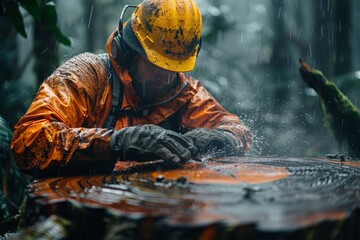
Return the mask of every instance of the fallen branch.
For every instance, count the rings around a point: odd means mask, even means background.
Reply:
[[[334,133],[335,137],[341,145],[345,142],[348,153],[351,157],[360,157],[360,110],[349,100],[347,96],[343,94],[336,84],[325,77],[321,71],[314,69],[308,64],[304,60],[300,59],[300,73],[303,79],[310,87],[314,89],[321,98],[324,110],[325,110],[327,121],[330,125]]]

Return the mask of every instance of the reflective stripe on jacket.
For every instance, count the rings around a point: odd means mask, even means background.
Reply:
[[[85,53],[72,58],[63,64],[49,77],[42,83],[33,102],[27,112],[16,124],[11,146],[18,165],[24,172],[29,172],[35,169],[45,170],[56,169],[60,166],[82,168],[87,170],[88,166],[100,166],[110,158],[111,152],[109,143],[111,131],[102,127],[111,108],[111,91],[105,65],[98,56],[90,53]],[[181,109],[182,114],[179,120],[179,128],[190,130],[201,127],[214,129],[219,128],[233,132],[247,151],[250,147],[252,138],[247,128],[242,124],[237,116],[229,113],[220,105],[198,81],[185,74],[180,73],[180,84],[161,101],[174,95],[185,81],[189,83],[178,97],[163,105],[154,107],[151,114],[145,117],[130,117],[131,114],[120,116],[115,126],[115,130],[130,126],[146,124],[153,124],[158,125],[164,122]],[[119,78],[123,85],[123,99],[121,109],[132,110],[136,111],[139,107],[139,100],[131,84],[131,79],[126,69],[118,67],[117,71]],[[111,53],[109,46],[109,41],[107,47],[107,52]]]

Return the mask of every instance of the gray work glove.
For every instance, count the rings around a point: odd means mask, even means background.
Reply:
[[[122,159],[125,159],[137,161],[149,161],[157,159],[162,159],[170,163],[175,163],[175,164],[188,161],[196,150],[196,148],[193,144],[192,139],[177,133],[160,127],[155,125],[139,125],[141,126],[127,127],[113,133],[110,140],[110,145],[113,150],[117,152]]]
[[[197,155],[205,155],[210,154],[215,157],[236,155],[242,153],[243,153],[243,148],[241,143],[234,134],[230,132],[225,130],[217,129],[198,128],[190,131],[185,134],[185,136],[190,137],[193,141],[194,144],[197,148]]]

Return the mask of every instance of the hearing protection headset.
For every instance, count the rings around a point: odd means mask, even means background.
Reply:
[[[120,64],[124,64],[126,61],[126,57],[130,50],[128,49],[129,47],[127,46],[123,37],[123,20],[125,13],[128,8],[135,8],[138,6],[134,5],[125,5],[121,13],[121,15],[119,21],[117,34],[112,41],[112,57]]]

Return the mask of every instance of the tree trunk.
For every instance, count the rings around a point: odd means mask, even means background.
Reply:
[[[288,33],[285,23],[284,16],[285,7],[284,0],[272,0],[273,15],[272,16],[272,25],[274,29],[274,34],[275,38],[273,44],[273,53],[271,57],[271,61],[272,73],[274,84],[273,97],[274,103],[272,107],[272,113],[279,113],[283,112],[284,105],[288,102],[290,91],[288,84],[290,78],[289,73],[289,66],[291,63],[291,52],[289,48]]]
[[[0,85],[4,84],[4,82],[12,80],[16,74],[18,58],[17,55],[18,48],[16,39],[17,33],[14,29],[11,22],[7,16],[0,15],[0,57]]]
[[[314,20],[315,24],[314,31],[314,44],[309,46],[310,50],[310,56],[313,60],[312,63],[316,68],[323,69],[323,71],[332,74],[330,70],[332,66],[332,59],[334,44],[332,35],[331,24],[331,13],[333,10],[333,6],[329,2],[329,0],[318,0],[314,2]]]
[[[352,48],[351,46],[352,32],[353,34],[351,20],[352,20],[351,7],[351,0],[335,0],[335,8],[334,6],[335,14],[335,22],[334,22],[336,38],[335,53],[336,53],[335,68],[335,75],[340,75],[348,73],[352,70]]]
[[[35,67],[34,65],[36,77],[39,85],[56,69],[59,63],[58,61],[59,57],[58,48],[58,43],[54,35],[51,30],[46,27],[41,23],[35,20],[34,35],[34,47]],[[49,1],[47,0],[43,0],[42,3]]]
[[[16,74],[18,58],[17,57],[17,45],[16,36],[17,34],[13,27],[11,22],[6,16],[0,15],[0,23],[1,21],[0,28],[0,99],[2,103],[0,106],[0,116],[2,116],[8,121],[10,121],[8,113],[6,111],[6,97],[3,92],[4,84],[9,81],[14,79]]]

